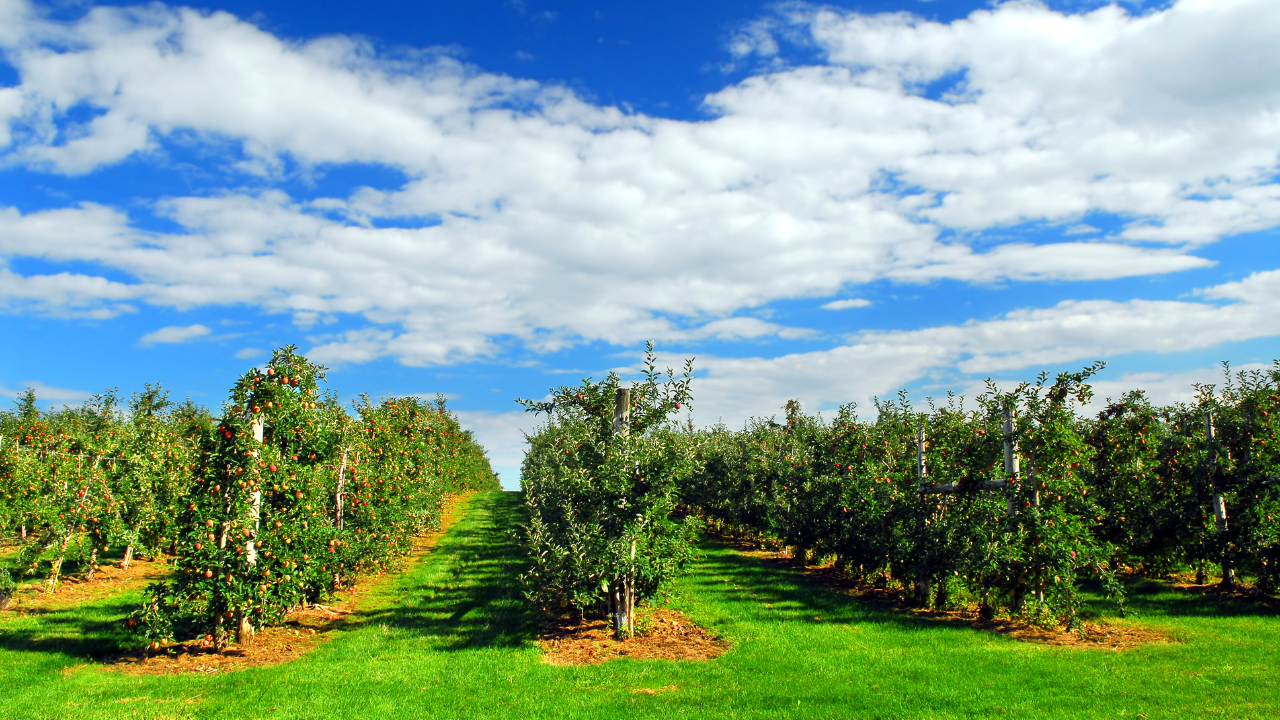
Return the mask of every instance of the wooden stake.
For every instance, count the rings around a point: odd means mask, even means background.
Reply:
[[[921,499],[924,495],[927,482],[927,469],[925,457],[926,437],[925,421],[923,417],[918,419],[916,438],[916,470]],[[922,607],[928,607],[931,592],[930,579],[926,575],[916,579],[914,585],[916,604]],[[922,509],[917,525],[917,537],[922,538],[924,534],[926,511]]]
[[[926,430],[924,418],[920,418],[918,423],[916,437],[917,455],[916,460],[917,478],[922,489],[925,485],[927,476],[927,469],[925,456],[926,440]]]
[[[630,389],[621,386],[616,389],[613,428],[614,435],[625,435],[629,433],[630,417]]]
[[[1211,502],[1213,507],[1216,529],[1219,534],[1225,534],[1228,529],[1228,518],[1224,499],[1218,487],[1218,473],[1216,446],[1216,436],[1211,409],[1205,413],[1205,429],[1208,454],[1208,465],[1209,481],[1212,492]],[[1224,549],[1224,556],[1222,560],[1222,585],[1234,585],[1234,572],[1226,558]]]
[[[336,526],[339,530],[343,529],[343,500],[345,484],[345,470],[347,466],[347,452],[344,450],[339,470],[336,493]]]
[[[1016,494],[1016,485],[1020,479],[1020,463],[1016,445],[1013,440],[1014,426],[1014,412],[1007,408],[1003,411],[1004,457],[1005,473],[1009,483],[1015,485],[1014,492],[1010,493],[1008,501],[1007,514],[1014,517],[1018,513]]]
[[[262,495],[261,485],[256,483],[250,495],[251,505],[248,519],[253,528],[245,542],[245,552],[247,564],[252,567],[256,566],[257,555],[256,548],[256,536],[260,526]],[[250,613],[242,609],[236,611],[236,643],[242,647],[253,644],[255,632]],[[252,438],[260,445],[264,442],[264,425],[262,419],[258,418],[251,421]],[[224,529],[223,538],[227,531]]]

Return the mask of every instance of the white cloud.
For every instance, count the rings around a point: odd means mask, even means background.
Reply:
[[[849,299],[832,301],[819,306],[821,309],[837,311],[847,309],[868,307],[872,305],[872,301],[862,298]]]
[[[1215,386],[1215,392],[1220,391],[1225,384],[1223,368],[1219,366],[1175,372],[1131,372],[1114,379],[1106,378],[1091,383],[1095,396],[1088,409],[1094,412],[1102,411],[1108,400],[1118,400],[1126,392],[1139,389],[1143,390],[1148,400],[1157,405],[1167,405],[1177,403],[1194,403],[1196,399],[1196,384]],[[1241,371],[1266,370],[1269,366],[1251,363],[1231,368],[1232,376]]]
[[[1267,0],[1184,0],[1165,10],[1132,16],[1113,4],[1085,14],[1066,15],[1035,2],[1008,2],[949,24],[926,22],[905,14],[861,15],[798,4],[783,13],[788,25],[804,27],[833,63],[848,68],[849,75],[827,71],[807,82],[827,86],[853,84],[870,101],[863,110],[842,114],[841,122],[860,124],[882,141],[897,143],[887,167],[901,183],[947,194],[921,214],[951,227],[976,229],[1029,219],[1070,219],[1089,209],[1116,212],[1139,218],[1125,236],[1168,241],[1209,241],[1225,234],[1275,225],[1280,215],[1274,184],[1280,85],[1273,39],[1280,33],[1280,7]],[[942,103],[918,97],[923,85],[960,72],[964,79]],[[743,108],[754,96],[735,89],[725,96],[729,108]],[[811,106],[778,104],[777,113],[809,112]],[[899,130],[893,131],[879,117],[888,105]]]
[[[1168,354],[1215,347],[1228,343],[1280,335],[1274,319],[1280,312],[1280,271],[1269,271],[1200,291],[1200,296],[1231,301],[1223,303],[1192,301],[1068,301],[1049,308],[1016,310],[991,319],[902,331],[870,331],[859,334],[847,345],[822,351],[790,354],[774,358],[727,358],[701,355],[697,364],[706,374],[695,382],[695,412],[700,422],[715,422],[718,417],[734,425],[753,415],[768,415],[794,397],[810,408],[853,401],[868,409],[870,401],[936,375],[943,385],[973,386],[967,378],[998,377],[1011,371],[1093,361],[1138,352]],[[1114,381],[1104,379],[1096,384],[1101,398],[1135,388],[1148,388],[1154,401],[1186,400],[1193,381],[1217,382],[1222,373],[1217,369],[1185,375],[1137,372]]]
[[[38,403],[46,407],[69,405],[81,403],[91,397],[92,393],[87,391],[51,386],[38,381],[25,381],[16,384],[21,389],[15,390],[0,384],[0,397],[15,399],[27,389],[34,390]]]
[[[266,356],[270,353],[262,349],[247,347],[236,352],[233,357],[237,359],[252,360],[258,359]]]
[[[42,20],[11,0],[0,40],[22,83],[0,99],[0,122],[12,132],[4,162],[75,175],[151,150],[181,133],[184,142],[239,143],[255,171],[276,179],[290,159],[310,170],[327,163],[366,162],[398,168],[409,178],[403,187],[302,203],[278,191],[169,198],[154,205],[180,232],[141,232],[118,210],[88,204],[43,212],[0,211],[0,254],[61,262],[88,261],[137,277],[136,285],[100,278],[28,278],[9,306],[107,317],[143,302],[178,308],[237,303],[292,314],[303,327],[318,317],[361,315],[368,326],[316,339],[318,351],[331,361],[360,362],[390,355],[410,364],[440,364],[498,353],[500,337],[544,351],[592,340],[800,337],[805,331],[739,314],[783,298],[826,298],[880,278],[906,282],[1111,279],[1205,267],[1193,244],[1280,223],[1280,190],[1272,183],[1280,134],[1280,61],[1270,49],[1280,23],[1280,6],[1266,0],[1184,1],[1169,9],[1131,17],[1116,6],[1071,16],[1028,2],[1007,3],[946,25],[901,15],[859,15],[798,4],[751,28],[737,53],[780,56],[774,36],[801,36],[822,49],[830,64],[787,69],[781,64],[706,98],[714,117],[698,122],[664,120],[591,105],[564,88],[481,72],[444,54],[387,55],[349,37],[289,43],[229,15],[152,5],[128,9],[97,7],[72,24]],[[1120,235],[1093,242],[1035,242],[1003,226],[1071,227],[1091,211],[1133,218]],[[941,101],[920,96],[923,84],[959,72],[965,81]],[[438,218],[440,224],[416,229],[375,227],[373,219]],[[66,115],[71,107],[91,107],[97,114],[83,123]]]
[[[478,442],[486,449],[493,468],[499,475],[504,489],[514,490],[519,488],[520,468],[524,459],[525,447],[524,434],[533,432],[540,423],[540,419],[531,414],[520,411],[503,412],[454,410],[464,429],[472,431]]]
[[[195,324],[188,326],[168,326],[146,334],[141,337],[138,344],[142,347],[147,347],[157,344],[181,344],[210,334],[210,328],[200,324]]]

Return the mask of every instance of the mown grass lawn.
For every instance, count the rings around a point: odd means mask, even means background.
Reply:
[[[1280,620],[1273,611],[1246,601],[1198,597],[1151,582],[1134,586],[1132,603],[1144,622],[1179,640],[1120,652],[1046,647],[899,615],[813,585],[792,573],[708,542],[703,558],[674,589],[673,605],[733,642],[729,653],[711,662],[615,661],[591,667],[556,667],[543,663],[532,639],[540,622],[520,597],[507,530],[518,520],[520,496],[513,493],[491,493],[472,497],[464,516],[424,561],[376,592],[355,624],[298,661],[213,675],[133,676],[85,659],[114,652],[122,640],[118,619],[128,612],[137,594],[31,617],[6,616],[0,623],[0,718],[306,718],[623,717],[1070,718],[1280,717]],[[676,688],[650,695],[636,690]]]

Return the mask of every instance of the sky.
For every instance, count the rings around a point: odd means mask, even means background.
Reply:
[[[517,486],[524,432],[537,424],[513,400],[614,371],[634,379],[646,340],[656,341],[664,365],[697,358],[691,419],[700,426],[774,415],[788,398],[825,413],[853,401],[871,418],[874,401],[905,389],[918,401],[1108,360],[1095,386],[1101,398],[1141,386],[1159,403],[1190,399],[1194,382],[1218,382],[1222,364],[1260,368],[1280,356],[1280,2],[1268,0],[925,2],[541,2],[533,0],[344,3],[238,0],[196,5],[0,0],[0,335],[0,395],[30,387],[52,407],[114,387],[129,395],[148,381],[217,409],[236,377],[287,343],[329,367],[328,383],[343,398],[441,394],[484,444],[508,488]]]

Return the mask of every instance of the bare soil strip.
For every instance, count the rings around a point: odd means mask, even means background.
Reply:
[[[27,582],[20,585],[5,613],[42,613],[90,602],[106,599],[165,578],[172,570],[165,559],[158,558],[143,560],[135,557],[128,569],[123,569],[117,564],[99,566],[91,581],[81,576],[63,576],[54,594],[45,591],[45,579]]]

